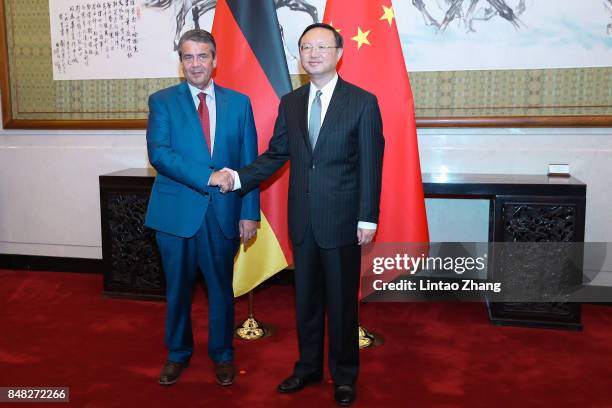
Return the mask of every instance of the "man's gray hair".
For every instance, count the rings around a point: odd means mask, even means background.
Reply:
[[[178,51],[179,57],[182,61],[182,46],[184,42],[188,41],[192,41],[200,43],[210,44],[212,49],[212,57],[215,58],[216,52],[216,43],[214,38],[211,33],[205,30],[199,29],[191,29],[193,30],[186,31],[181,37],[178,44]]]

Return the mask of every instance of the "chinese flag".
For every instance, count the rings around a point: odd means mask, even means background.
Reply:
[[[415,122],[413,97],[399,39],[393,8],[390,0],[372,1],[328,0],[323,21],[335,27],[344,36],[344,53],[338,71],[344,79],[376,95],[381,109],[385,142],[379,224],[375,240],[379,243],[425,243],[429,241]],[[364,284],[362,296],[368,295]]]
[[[286,62],[278,21],[273,0],[252,1],[236,0],[218,0],[212,29],[217,45],[217,67],[214,80],[220,84],[249,96],[252,104],[258,137],[258,147],[260,152],[265,151],[272,134],[280,97],[292,90]],[[288,236],[287,209],[288,170],[286,165],[261,187],[261,223],[255,242],[246,249],[242,246],[235,260],[233,284],[235,297],[242,295],[292,263],[292,255]]]

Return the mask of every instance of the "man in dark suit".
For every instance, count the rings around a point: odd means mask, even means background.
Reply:
[[[197,29],[184,33],[179,44],[179,54],[186,81],[150,95],[147,140],[149,160],[158,173],[152,189],[145,225],[155,230],[166,280],[167,309],[165,343],[169,351],[167,361],[160,373],[159,384],[170,385],[177,381],[183,369],[187,367],[193,351],[193,340],[191,318],[192,290],[198,267],[202,273],[207,286],[209,306],[208,311],[209,334],[208,341],[208,354],[214,363],[218,384],[231,385],[235,377],[234,356],[232,343],[234,319],[232,279],[233,260],[239,246],[240,236],[245,243],[254,236],[259,218],[259,192],[255,189],[242,198],[236,193],[222,194],[213,185],[218,184],[218,175],[213,172],[226,166],[239,167],[249,164],[257,157],[257,145],[253,114],[248,97],[217,85],[211,78],[216,62],[216,47],[214,39],[207,31]]]
[[[292,375],[279,385],[278,392],[285,393],[298,391],[308,384],[322,379],[325,309],[327,304],[329,340],[329,367],[335,386],[335,399],[341,405],[350,405],[356,397],[355,386],[358,373],[358,294],[360,278],[360,245],[369,243],[374,236],[378,220],[384,143],[380,110],[375,96],[339,78],[335,68],[342,55],[343,40],[340,34],[327,24],[314,24],[306,28],[299,41],[301,63],[309,77],[310,83],[284,96],[281,100],[273,134],[268,149],[252,164],[235,172],[231,171],[232,179],[221,187],[222,191],[240,188],[243,193],[251,190],[269,177],[289,159],[290,163],[290,178],[288,198],[289,228],[295,256],[295,280],[299,357]]]

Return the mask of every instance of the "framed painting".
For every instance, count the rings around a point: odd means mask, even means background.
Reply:
[[[454,17],[445,9],[436,9],[442,2],[419,0],[394,2],[398,28],[412,85],[418,127],[612,127],[612,69],[605,58],[612,55],[612,25],[606,27],[606,21],[612,22],[612,0],[590,0],[583,2],[560,0],[556,9],[574,14],[575,20],[568,23],[562,17],[550,18],[551,11],[532,7],[546,2],[525,2],[525,0],[473,1],[453,2],[461,6]],[[89,129],[129,129],[146,127],[148,94],[181,81],[179,75],[153,78],[137,78],[57,79],[57,51],[52,38],[53,28],[49,5],[61,0],[0,0],[0,88],[4,128]],[[594,64],[574,46],[562,47],[564,41],[581,43],[585,50],[594,50],[593,44],[584,42],[595,37],[606,55]],[[304,24],[323,15],[324,0],[301,1],[307,12],[300,15]],[[579,66],[563,67],[563,58],[555,68],[535,66],[532,61],[551,61],[564,52],[570,53],[568,60],[580,61]],[[506,4],[516,17],[515,24],[506,17],[513,14],[492,8],[491,4]],[[138,12],[151,0],[128,0]],[[590,4],[582,14],[570,9],[563,9],[562,4],[571,7]],[[107,0],[77,0],[84,5],[111,3]],[[506,65],[486,65],[490,62],[505,59],[492,57],[494,52],[505,58]],[[291,74],[295,88],[304,81],[304,76]],[[290,11],[287,6],[279,15],[281,25]],[[215,1],[207,0],[208,14],[201,17],[212,21],[210,4]],[[601,33],[581,32],[582,27],[591,27]],[[548,22],[540,24],[545,12],[549,12]],[[176,22],[172,7],[165,11]],[[183,11],[179,13],[195,16],[194,10]],[[551,46],[549,38],[562,38]],[[486,24],[498,24],[491,32]],[[176,40],[169,30],[169,42]],[[496,41],[485,43],[484,39],[491,37]],[[505,36],[512,39],[507,42],[500,41]],[[287,38],[293,38],[295,33],[286,33]],[[563,32],[572,26],[573,32]],[[128,1],[114,2],[125,5]]]

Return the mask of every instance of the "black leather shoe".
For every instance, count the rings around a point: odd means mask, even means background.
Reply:
[[[224,361],[226,362],[215,363],[215,374],[218,384],[224,386],[232,385],[235,379],[236,372],[235,367],[232,361]]]
[[[167,361],[163,367],[162,367],[159,379],[159,385],[171,385],[177,382],[179,377],[184,369],[189,366],[189,361],[181,363],[171,361]]]
[[[299,391],[306,385],[322,381],[322,377],[300,377],[295,375],[291,375],[291,376],[287,378],[276,388],[279,393],[293,393]]]
[[[335,399],[337,404],[343,406],[347,406],[351,405],[354,401],[356,397],[356,391],[354,385],[337,385],[335,388]]]

